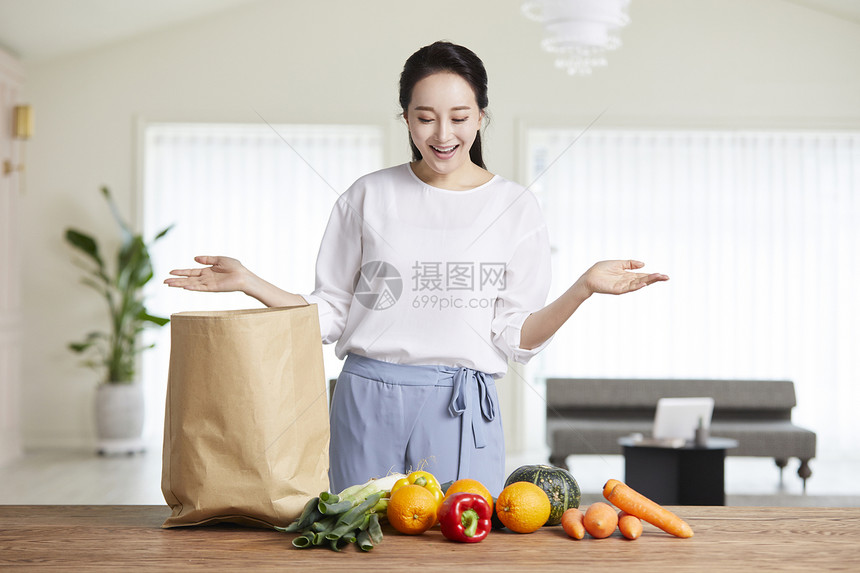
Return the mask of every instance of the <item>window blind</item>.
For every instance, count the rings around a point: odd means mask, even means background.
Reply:
[[[860,378],[853,357],[858,349],[860,313],[855,285],[860,284],[860,133],[598,130],[587,132],[571,147],[580,130],[528,129],[526,178],[541,200],[548,221],[553,249],[553,300],[596,260],[633,258],[646,262],[646,271],[667,273],[671,280],[622,297],[595,296],[582,307],[538,359],[536,368],[542,376],[596,377],[789,379],[795,381],[798,403],[793,420],[819,433],[819,452],[855,452],[860,423],[855,411],[860,401]]]
[[[314,289],[314,261],[334,201],[357,177],[383,167],[383,129],[376,126],[203,124],[148,124],[144,131],[143,174],[143,228],[147,240],[169,225],[175,226],[152,250],[156,278],[147,286],[149,312],[163,316],[186,310],[218,310],[261,307],[259,302],[241,293],[201,293],[169,288],[161,284],[172,268],[199,267],[192,258],[197,255],[223,255],[237,258],[253,272],[286,290],[303,294]],[[169,358],[169,328],[147,331],[147,341],[157,345],[142,355],[142,372],[148,398],[147,435],[160,435]],[[330,345],[324,348],[328,375],[339,373],[339,364]]]

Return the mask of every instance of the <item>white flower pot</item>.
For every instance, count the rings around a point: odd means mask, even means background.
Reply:
[[[102,384],[97,387],[95,399],[95,410],[97,434],[97,450],[100,455],[117,454],[131,454],[145,450],[142,438],[144,419],[144,398],[142,385],[138,383],[129,384]]]

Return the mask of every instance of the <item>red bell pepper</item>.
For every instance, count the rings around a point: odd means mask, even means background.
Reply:
[[[486,500],[479,494],[461,492],[450,495],[446,498],[439,509],[438,514],[442,534],[448,539],[455,541],[473,543],[482,541],[488,534],[492,527],[492,513]]]

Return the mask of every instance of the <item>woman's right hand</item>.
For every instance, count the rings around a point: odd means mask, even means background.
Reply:
[[[169,286],[183,288],[187,290],[211,292],[221,292],[244,291],[248,274],[247,269],[236,259],[220,256],[198,256],[193,259],[198,263],[209,266],[203,268],[171,270],[169,274],[184,278],[168,278],[163,282]]]

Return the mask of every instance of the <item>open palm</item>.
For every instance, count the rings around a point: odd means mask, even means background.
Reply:
[[[620,295],[638,290],[655,282],[668,280],[669,276],[658,273],[643,273],[631,272],[644,267],[644,263],[633,260],[611,260],[599,262],[593,265],[582,277],[589,292]]]
[[[242,290],[246,271],[245,267],[236,259],[225,257],[197,256],[194,260],[202,265],[210,265],[203,268],[171,270],[170,274],[184,278],[168,278],[163,282],[169,286],[183,288],[187,290],[213,292],[229,292]]]

